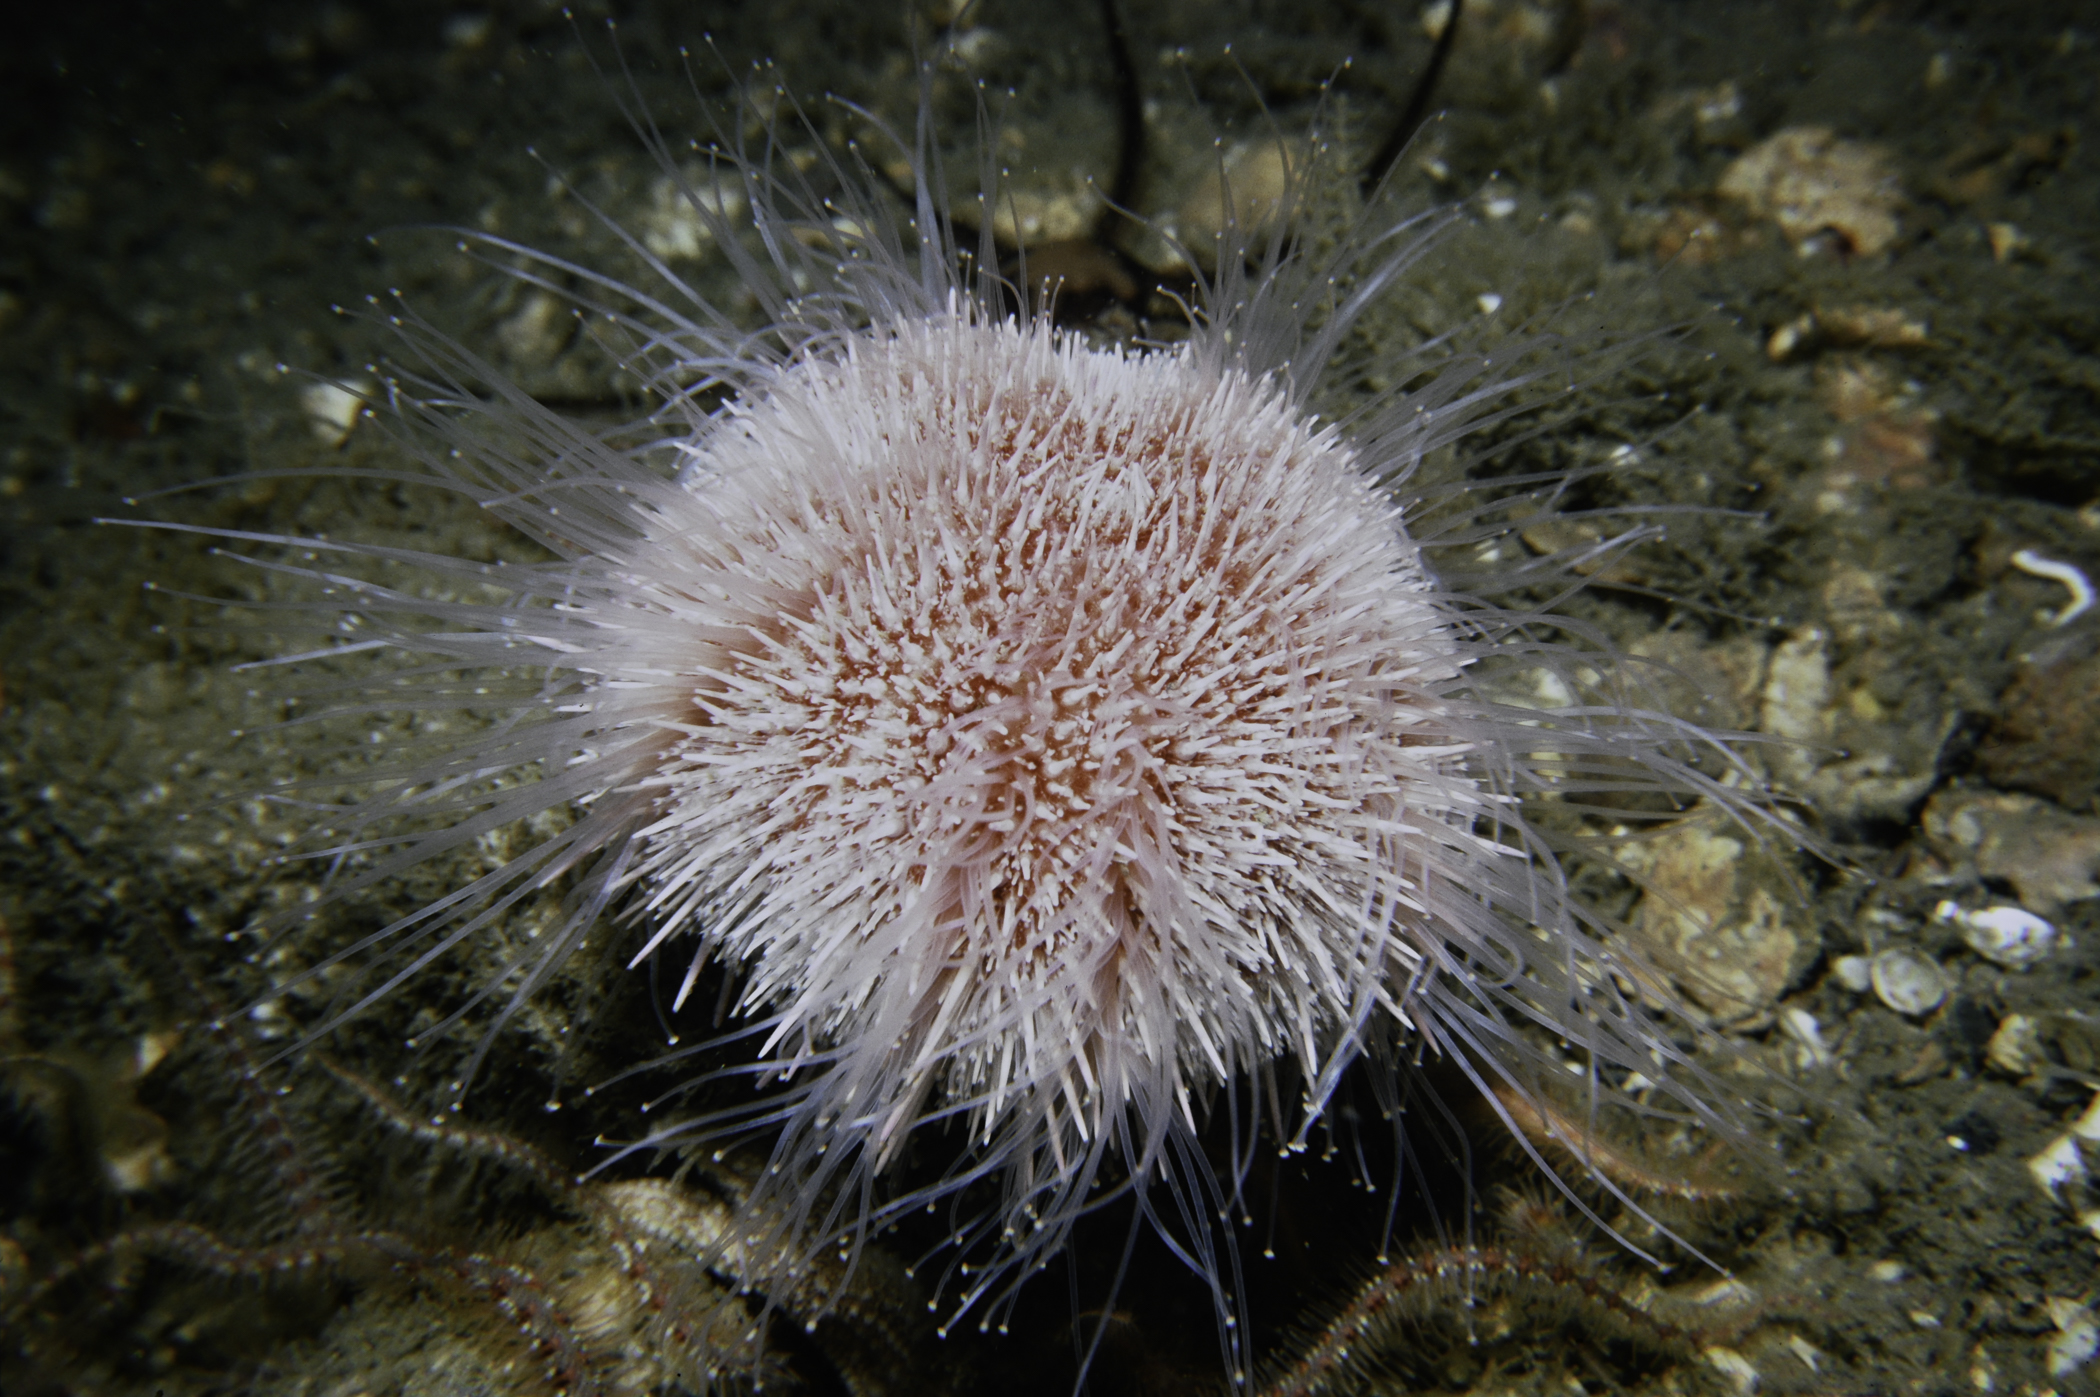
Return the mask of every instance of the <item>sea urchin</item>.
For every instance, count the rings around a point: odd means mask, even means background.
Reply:
[[[915,207],[904,211],[868,167],[779,118],[753,150],[722,134],[699,173],[657,151],[765,321],[753,331],[622,234],[660,284],[650,292],[491,237],[470,240],[617,335],[658,407],[638,429],[592,430],[537,403],[468,350],[402,311],[396,322],[423,367],[391,376],[395,418],[422,465],[398,476],[458,491],[547,548],[550,561],[505,567],[373,545],[259,534],[257,564],[319,582],[326,595],[299,604],[349,638],[298,660],[371,650],[401,661],[335,693],[359,708],[494,714],[474,735],[399,761],[379,787],[336,810],[320,851],[340,864],[325,906],[547,811],[571,813],[527,851],[328,958],[384,968],[323,1031],[565,881],[568,915],[522,947],[477,998],[502,1000],[474,1060],[607,916],[632,929],[623,957],[686,956],[681,1001],[711,958],[736,974],[740,1071],[762,1089],[652,1133],[650,1142],[766,1137],[771,1151],[736,1244],[754,1280],[979,1180],[1004,1179],[1003,1196],[957,1230],[987,1258],[964,1289],[964,1309],[1039,1265],[1106,1191],[1222,1198],[1190,1141],[1217,1088],[1290,1061],[1304,1084],[1283,1141],[1300,1140],[1359,1056],[1413,1041],[1520,1095],[1573,1061],[1601,1094],[1635,1070],[1697,1120],[1721,1119],[1669,1022],[1639,1002],[1609,924],[1573,897],[1530,803],[1632,789],[1757,820],[1729,742],[1643,705],[1629,663],[1516,596],[1570,567],[1556,556],[1458,573],[1509,518],[1480,486],[1445,495],[1440,531],[1420,537],[1414,469],[1569,360],[1549,334],[1485,355],[1434,345],[1341,427],[1317,422],[1306,404],[1341,336],[1453,220],[1388,225],[1369,212],[1324,255],[1226,245],[1177,345],[1101,349],[1012,304],[989,239],[960,243],[921,127]],[[919,1131],[963,1121],[969,1142],[937,1182],[884,1192],[878,1180]],[[1478,680],[1485,658],[1518,658],[1590,698],[1545,708],[1498,703]]]

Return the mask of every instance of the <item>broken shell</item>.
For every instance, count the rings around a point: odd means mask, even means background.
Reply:
[[[376,385],[365,379],[339,381],[322,381],[311,383],[300,391],[300,407],[315,436],[330,447],[340,447],[349,437],[376,391]]]
[[[1884,1004],[1900,1013],[1914,1017],[1929,1013],[1943,1002],[1948,992],[1946,977],[1932,960],[1915,952],[1901,949],[1882,951],[1872,959],[1870,972],[1872,988]]]
[[[2046,1065],[2046,1058],[2041,1041],[2041,1024],[2034,1016],[2014,1013],[2002,1020],[1985,1048],[1985,1059],[1993,1067],[2014,1076],[2027,1076]]]
[[[1831,1048],[1823,1039],[1818,1021],[1812,1013],[1792,1006],[1781,1009],[1777,1021],[1782,1032],[1794,1044],[1794,1058],[1803,1069],[1826,1067],[1834,1060]]]
[[[2100,1349],[2100,1326],[2089,1307],[2067,1298],[2050,1297],[2045,1302],[2045,1310],[2060,1332],[2047,1348],[2050,1376],[2061,1378],[2083,1367]]]
[[[2019,907],[2001,905],[1979,910],[1966,910],[1951,901],[1942,901],[1935,910],[1936,918],[1956,924],[1966,944],[1981,957],[2010,969],[2022,970],[2049,955],[2056,947],[2059,937],[2057,926]]]
[[[2081,1115],[2071,1126],[2070,1134],[2076,1138],[2090,1142],[2100,1142],[2100,1092],[2096,1092]]]
[[[1760,1371],[1740,1352],[1718,1345],[1709,1345],[1701,1350],[1701,1357],[1724,1381],[1730,1390],[1743,1396],[1756,1392],[1760,1382]]]
[[[2042,1150],[2027,1161],[2029,1173],[2051,1198],[2060,1198],[2060,1189],[2066,1184],[2082,1181],[2089,1176],[2080,1141],[2100,1143],[2100,1093],[2096,1093],[2080,1116],[2067,1131],[2057,1136]]]
[[[2027,1160],[2027,1168],[2039,1186],[2052,1198],[2059,1198],[2063,1185],[2081,1181],[2088,1176],[2080,1147],[2073,1136],[2066,1134],[2054,1138],[2044,1149]]]

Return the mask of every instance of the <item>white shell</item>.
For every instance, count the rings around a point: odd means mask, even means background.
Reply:
[[[2048,1347],[2048,1364],[2051,1377],[2064,1377],[2084,1366],[2100,1349],[2100,1325],[2096,1323],[2091,1309],[2072,1300],[2052,1297],[2045,1301],[2045,1308],[2060,1332]]]
[[[2067,1184],[2082,1181],[2088,1174],[2077,1139],[2068,1134],[2056,1136],[2043,1150],[2027,1160],[2027,1168],[2038,1185],[2053,1198],[2059,1197],[2061,1188]]]
[[[1729,1385],[1733,1391],[1746,1397],[1757,1390],[1760,1380],[1760,1372],[1747,1358],[1737,1351],[1717,1345],[1709,1345],[1701,1350],[1701,1356]]]
[[[1778,1021],[1780,1029],[1795,1045],[1798,1059],[1803,1067],[1821,1067],[1829,1065],[1833,1056],[1829,1046],[1822,1037],[1819,1023],[1812,1013],[1797,1007],[1787,1007],[1780,1011]]]
[[[1900,1013],[1911,1016],[1919,1016],[1930,1012],[1943,1002],[1948,992],[1948,981],[1935,962],[1916,952],[1903,949],[1890,949],[1873,956],[1870,969],[1872,988],[1884,1004]]]
[[[2096,1092],[2085,1110],[2071,1128],[2071,1134],[2080,1139],[2093,1142],[2100,1142],[2100,1092]]]
[[[301,410],[316,436],[331,447],[340,447],[353,431],[377,389],[369,380],[323,381],[311,383],[299,392]]]
[[[2030,1015],[2014,1013],[2001,1020],[1985,1049],[1985,1060],[1996,1069],[2017,1076],[2025,1076],[2036,1071],[2046,1064],[2047,1058],[2042,1045],[2040,1021]]]
[[[1935,910],[1940,919],[1954,922],[1968,946],[1983,958],[2010,969],[2024,969],[2049,955],[2058,946],[2059,930],[2051,923],[2017,906],[1999,905],[1980,910],[1966,910],[1946,901]]]

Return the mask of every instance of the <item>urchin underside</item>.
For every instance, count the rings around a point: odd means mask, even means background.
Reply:
[[[902,325],[792,366],[691,445],[689,507],[667,507],[625,561],[634,634],[598,682],[659,693],[637,786],[653,805],[636,874],[655,949],[684,930],[747,967],[744,1007],[770,1016],[770,1053],[825,1062],[814,1110],[882,1152],[918,1118],[930,1090],[1028,1153],[1093,1140],[1129,1106],[1156,1128],[1198,1087],[1289,1052],[1317,1077],[1426,954],[1424,885],[1501,854],[1471,833],[1484,801],[1442,710],[1464,652],[1391,505],[1360,473],[1342,441],[1311,423],[1278,388],[1168,352],[1102,353],[1039,328],[956,320]]]

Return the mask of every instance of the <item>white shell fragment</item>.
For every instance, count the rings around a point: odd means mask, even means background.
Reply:
[[[2052,1297],[2045,1300],[2045,1308],[2060,1334],[2048,1345],[2048,1365],[2051,1377],[2064,1377],[2084,1366],[2100,1349],[2100,1326],[2089,1307],[2068,1299]]]
[[[1966,910],[1950,900],[1939,903],[1934,914],[1939,920],[1955,924],[1969,948],[1984,958],[2009,969],[2022,970],[2051,954],[2060,942],[2057,926],[2017,906],[2000,905],[1978,910]]]
[[[1888,1007],[1908,1016],[1921,1016],[1930,1012],[1943,1002],[1949,992],[1946,977],[1935,962],[1919,953],[1904,949],[1889,949],[1881,952],[1872,958],[1870,969],[1871,984],[1878,998]]]
[[[2065,1185],[2082,1180],[2087,1173],[2080,1148],[2075,1138],[2067,1134],[2055,1138],[2041,1151],[2028,1160],[2028,1169],[2037,1182],[2052,1198],[2057,1198]]]
[[[2015,1013],[2002,1019],[1985,1048],[1985,1059],[1993,1067],[2014,1076],[2026,1076],[2040,1069],[2048,1063],[2041,1039],[2041,1023],[2033,1016]]]
[[[2081,1142],[2100,1144],[2100,1093],[2096,1093],[2082,1114],[2067,1131],[2059,1135],[2026,1162],[2030,1174],[2052,1199],[2059,1198],[2062,1187],[2085,1180],[2089,1172],[2084,1159]]]
[[[1779,1028],[1793,1046],[1795,1060],[1803,1069],[1827,1067],[1834,1060],[1831,1048],[1822,1036],[1820,1024],[1814,1015],[1805,1010],[1792,1006],[1781,1009],[1778,1019]]]
[[[1701,1350],[1701,1357],[1729,1386],[1740,1397],[1746,1397],[1757,1390],[1761,1378],[1757,1368],[1743,1355],[1735,1350],[1718,1345],[1709,1345]]]

